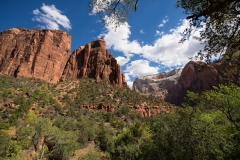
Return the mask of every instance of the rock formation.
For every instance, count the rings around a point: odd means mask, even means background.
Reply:
[[[143,95],[155,97],[165,100],[167,98],[165,97],[169,95],[176,90],[174,90],[182,71],[182,69],[175,69],[170,72],[166,72],[158,74],[145,76],[140,77],[136,78],[134,82],[133,83],[133,90]]]
[[[155,75],[150,76],[140,77],[135,80],[133,84],[133,90],[134,90],[144,95],[158,97],[168,102],[179,105],[184,99],[185,94],[186,96],[187,91],[191,91],[197,93],[201,93],[204,91],[211,89],[215,86],[224,82],[222,76],[223,76],[222,69],[222,63],[218,63],[208,64],[201,62],[189,61],[191,62],[187,63],[183,69],[174,70],[168,73],[163,73]]]
[[[28,78],[36,78],[44,80],[48,82],[58,82],[61,76],[65,66],[68,60],[70,55],[71,39],[70,35],[66,32],[61,31],[41,30],[31,30],[25,29],[13,28],[0,33],[0,73],[10,75],[17,77],[21,76]]]
[[[134,105],[130,104],[127,106],[131,109],[129,110],[135,111],[135,112],[140,114],[143,117],[150,117],[150,116],[162,113],[164,113],[166,114],[177,109],[177,107],[175,106],[150,106],[145,102],[144,102],[139,105]],[[92,112],[102,111],[105,112],[115,112],[115,106],[114,106],[110,104],[98,104],[96,105],[91,104],[87,105],[82,105],[81,107],[84,109],[86,109]]]
[[[180,104],[184,99],[185,94],[186,95],[187,91],[191,91],[197,93],[201,93],[204,91],[212,89],[213,86],[216,86],[224,82],[222,76],[221,69],[221,63],[209,64],[207,64],[203,62],[197,61],[199,62],[191,61],[187,63],[183,69],[182,73],[175,88],[175,92],[173,92],[166,97],[166,101],[176,104]]]
[[[123,87],[127,87],[127,83],[125,82],[125,78],[123,74],[121,72],[121,68],[119,64],[117,64],[117,62],[115,58],[113,58],[112,54],[107,52],[105,40],[101,39],[97,40],[80,47],[74,51],[73,52],[66,66],[62,76],[62,80],[69,79],[75,79],[83,77],[95,78],[98,82],[98,80],[102,80],[106,83],[108,84],[113,83],[118,86]]]
[[[0,74],[13,75],[11,76],[19,77],[19,76],[28,78],[39,79],[49,82],[55,83],[60,80],[71,79],[75,79],[83,77],[95,78],[97,81],[102,80],[107,84],[111,83],[121,87],[127,87],[124,76],[121,72],[121,68],[112,54],[107,52],[105,40],[101,39],[97,40],[90,43],[85,46],[80,47],[70,55],[71,45],[71,37],[67,32],[55,30],[33,30],[14,28],[10,29],[0,33]]]

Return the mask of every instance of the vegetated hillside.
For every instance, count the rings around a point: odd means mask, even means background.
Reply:
[[[38,80],[31,81],[24,78],[16,78],[0,75],[0,159],[63,159],[84,159],[88,160],[111,159],[115,160],[138,159],[154,160],[163,159],[167,160],[180,159],[238,159],[240,156],[240,113],[239,109],[240,103],[240,87],[231,85],[227,86],[222,85],[200,95],[189,92],[186,101],[183,105],[184,108],[174,108],[170,113],[162,112],[150,117],[141,117],[143,116],[135,111],[142,107],[141,103],[148,104],[149,108],[153,113],[156,108],[155,104],[167,106],[169,104],[159,100],[142,96],[128,89],[122,89],[109,85],[97,83],[92,79],[81,79],[78,81],[67,81],[56,84],[51,84]],[[111,109],[114,105],[114,111]]]
[[[142,117],[146,109],[154,113],[153,106],[164,106],[164,110],[169,104],[161,100],[153,98],[148,98],[126,88],[125,89],[115,86],[102,83],[96,83],[94,79],[83,78],[79,80],[71,81],[70,80],[54,84],[49,83],[39,80],[32,81],[25,78],[16,78],[8,76],[0,75],[0,124],[1,136],[4,140],[0,146],[0,156],[5,157],[12,157],[12,158],[28,156],[29,159],[42,156],[54,159],[55,158],[59,159],[71,157],[74,151],[86,147],[92,141],[96,140],[100,128],[99,126],[101,123],[106,124],[116,132],[120,129],[129,125],[134,121],[142,121]],[[66,145],[74,145],[67,148],[60,148]],[[46,149],[43,154],[42,148]],[[148,105],[143,107],[143,104]]]

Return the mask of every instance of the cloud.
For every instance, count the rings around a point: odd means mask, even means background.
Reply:
[[[162,22],[163,23],[159,24],[158,28],[159,26],[159,28],[164,26],[166,22],[168,22],[169,21],[167,15],[162,21]]]
[[[126,69],[124,71],[127,75],[128,76],[137,77],[146,75],[157,74],[159,70],[159,67],[153,67],[148,64],[151,63],[147,60],[139,59],[141,60],[136,60],[131,62],[127,67],[126,65]]]
[[[131,34],[130,27],[127,22],[123,25],[119,26],[116,30],[113,26],[107,26],[104,32],[99,36],[103,36],[106,42],[108,48],[111,48],[116,51],[123,52],[125,57],[118,58],[119,62],[123,65],[127,63],[126,61],[131,59],[131,57],[135,54],[139,55],[148,60],[148,61],[152,61],[158,63],[167,67],[182,66],[186,64],[189,60],[188,57],[196,55],[199,50],[203,49],[203,45],[202,45],[195,39],[192,37],[200,34],[200,30],[196,28],[194,34],[190,36],[184,43],[179,43],[180,39],[182,38],[182,34],[185,29],[189,26],[189,20],[181,20],[178,26],[174,28],[170,29],[168,33],[164,33],[156,30],[156,35],[158,34],[162,36],[158,38],[151,44],[141,43],[136,40],[130,41],[129,39]]]
[[[130,58],[126,58],[121,56],[119,56],[115,58],[117,60],[118,64],[121,64],[119,65],[123,66],[127,63],[129,62]]]
[[[144,32],[141,28],[140,33],[143,34],[144,34]]]
[[[133,81],[127,81],[127,84],[132,91],[133,84]]]
[[[156,31],[155,37],[156,36],[161,36],[165,33],[163,31],[161,32],[157,30]]]
[[[116,29],[114,25],[109,25],[105,27],[105,31],[104,31],[97,37],[104,37],[105,40],[107,45],[107,48],[111,48],[117,51],[122,52],[128,58],[132,56],[132,54],[140,54],[141,52],[141,47],[137,40],[130,41],[129,38],[131,33],[130,28],[131,27],[127,24],[129,23],[124,23],[124,25],[121,25],[117,28]]]
[[[125,79],[130,89],[132,89],[133,81],[131,81],[131,79],[137,77],[146,75],[157,74],[159,70],[159,68],[158,67],[154,67],[150,66],[150,62],[146,60],[140,59],[141,60],[136,60],[131,62],[126,68],[124,71]]]
[[[142,48],[141,52],[143,57],[151,61],[153,61],[159,63],[168,67],[175,66],[180,66],[184,65],[189,61],[188,57],[193,56],[200,50],[204,47],[195,39],[192,37],[199,35],[200,30],[196,29],[194,34],[189,37],[184,43],[179,43],[179,41],[182,37],[182,34],[185,28],[186,29],[189,25],[189,21],[185,20],[183,20],[181,24],[175,28],[170,30],[170,33],[166,34],[164,34],[153,43],[153,45],[149,45],[149,44],[142,46]]]
[[[61,13],[63,12],[59,10],[54,6],[56,5],[46,5],[43,3],[41,8],[42,12],[37,9],[33,10],[34,17],[31,19],[34,21],[36,21],[44,24],[39,26],[43,27],[41,28],[55,29],[59,29],[61,24],[63,28],[68,30],[72,28],[71,27],[70,21],[66,16]]]

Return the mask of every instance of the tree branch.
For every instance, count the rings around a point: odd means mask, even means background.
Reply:
[[[120,2],[120,0],[118,0],[118,1],[112,10],[109,15],[111,15],[114,11],[115,13],[115,11],[117,7]]]

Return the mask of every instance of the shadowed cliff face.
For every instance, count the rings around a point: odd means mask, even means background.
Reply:
[[[221,71],[221,63],[209,64],[203,63],[205,62],[200,62],[190,61],[190,62],[186,64],[176,85],[173,92],[167,96],[165,100],[172,103],[177,104],[183,103],[184,97],[187,93],[187,91],[189,91],[197,93],[201,93],[204,91],[210,90],[214,86],[216,86],[224,82],[223,79]]]
[[[0,73],[14,76],[18,77],[20,76],[30,78],[38,78],[44,80],[48,82],[58,82],[61,76],[65,66],[69,58],[70,54],[71,39],[70,35],[66,32],[61,31],[41,30],[32,30],[13,28],[0,33]]]
[[[45,81],[55,83],[60,80],[71,79],[77,79],[83,77],[95,78],[98,81],[103,80],[108,84],[110,83],[115,84],[120,87],[127,87],[124,76],[121,72],[121,67],[117,63],[116,59],[107,51],[105,41],[102,39],[97,40],[90,43],[85,46],[80,47],[70,55],[71,37],[67,32],[52,30],[33,30],[14,28],[10,29],[0,33],[0,74],[11,75],[17,77],[21,76],[22,77],[37,79],[41,79]]]

